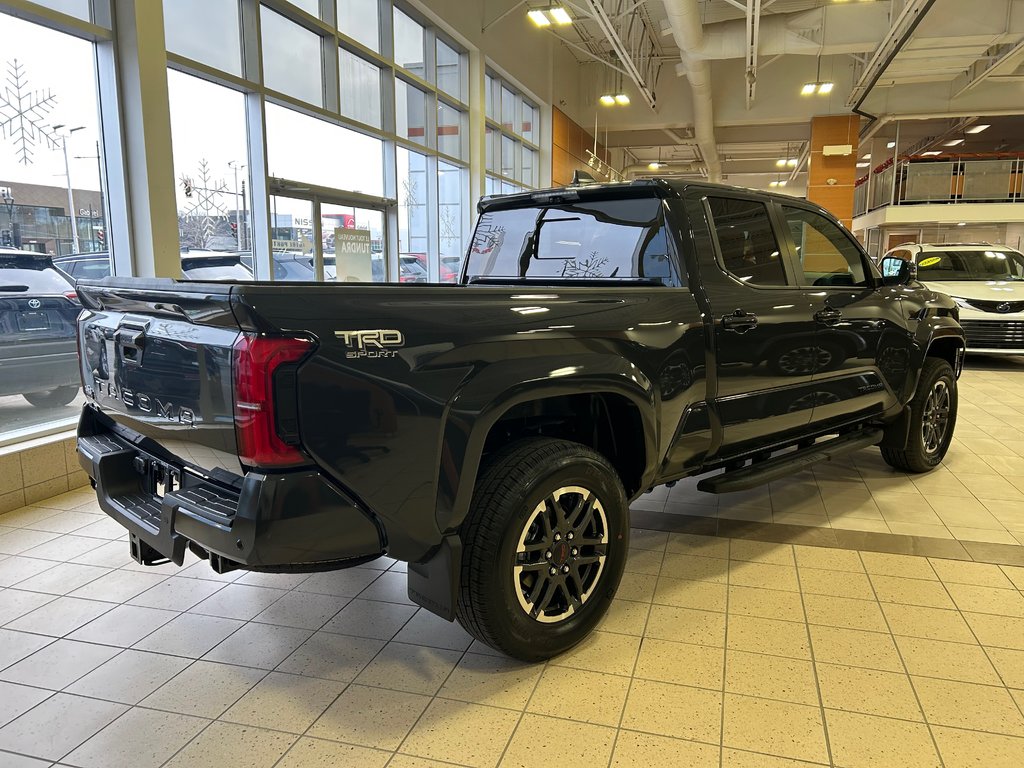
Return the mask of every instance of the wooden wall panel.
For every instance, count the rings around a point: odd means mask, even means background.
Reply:
[[[811,130],[811,140],[807,195],[807,199],[828,210],[848,227],[852,224],[856,163],[858,158],[860,117],[856,115],[837,115],[833,116],[819,116],[812,119]],[[851,155],[825,157],[822,150],[827,145],[847,145],[852,145]]]
[[[593,151],[595,145],[594,136],[569,118],[556,107],[553,111],[552,185],[566,185],[571,183],[574,170],[588,172],[592,170],[588,165],[588,150]],[[598,142],[596,155],[607,163],[609,154],[607,148]]]

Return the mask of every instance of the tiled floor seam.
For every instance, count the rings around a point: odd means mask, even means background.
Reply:
[[[729,652],[729,609],[732,563],[731,553],[732,547],[731,540],[727,540],[727,549],[729,557],[727,561],[725,588],[725,623],[723,645],[722,682],[721,691],[721,705],[719,751],[719,768],[724,768],[724,757],[725,749],[724,745],[726,712],[726,695],[728,674]]]
[[[933,726],[926,713],[918,691],[906,662],[903,651],[894,634],[888,617],[878,599],[875,583],[871,580],[869,571],[868,583],[874,595],[884,622],[887,627],[905,676],[913,692],[916,704],[921,715],[921,720],[927,728],[935,753],[943,765],[945,762],[934,732]],[[941,584],[942,579],[928,560],[923,558],[935,575]],[[863,557],[861,557],[862,564],[867,572],[867,563],[863,563]]]
[[[310,730],[323,716],[345,693],[355,682],[356,679],[361,672],[369,667],[388,646],[401,631],[411,622],[415,615],[415,612],[408,618],[402,624],[388,640],[382,641],[383,643],[382,647],[357,671],[352,675],[352,679],[345,683],[344,687],[342,689],[320,713],[303,731],[284,754],[276,761],[274,765],[278,765],[300,740],[308,736]],[[358,593],[356,597],[350,598],[350,601],[358,598],[358,594],[361,594],[373,584],[379,577],[378,575]],[[460,659],[445,678],[445,682],[464,657],[468,651],[468,647],[463,653]],[[401,745],[412,731],[415,727],[415,723],[403,738],[399,745],[400,750]],[[388,765],[398,753],[399,749],[396,749],[388,760]],[[429,706],[429,703],[417,719],[416,723],[418,723],[423,714]],[[334,618],[333,617],[327,620],[323,626],[330,622]],[[301,675],[299,676],[310,677],[313,679],[321,679],[311,676]],[[296,587],[292,587],[289,591],[294,591]],[[432,702],[436,695],[436,694],[431,697]],[[379,573],[385,573],[388,571],[382,571]],[[347,637],[353,637],[350,635],[344,635]],[[276,668],[270,672],[276,671]],[[371,688],[375,686],[367,686]],[[441,683],[442,688],[444,683]],[[315,631],[321,631],[320,629]],[[307,640],[303,644],[308,641],[308,637]],[[284,664],[284,661],[280,662]]]
[[[966,625],[991,666],[1002,683],[1002,689],[1008,692],[1011,699],[1024,721],[1024,705],[1021,700],[1014,696],[1010,693],[1011,687],[1007,684],[999,665],[995,664],[989,652],[988,646],[982,643],[975,630],[962,611],[950,592],[946,584],[945,580],[940,579],[943,588],[956,608],[957,612]],[[1001,566],[1000,572],[1006,575]],[[1002,614],[984,614],[987,615],[1004,615]],[[992,646],[996,648],[1002,646]]]
[[[794,566],[800,598],[801,607],[804,618],[804,625],[807,639],[812,671],[814,676],[816,694],[818,699],[819,711],[822,723],[822,729],[829,766],[835,765],[835,761],[833,756],[828,721],[826,715],[823,696],[819,677],[812,634],[810,630],[811,626],[804,597],[804,592],[800,575],[800,568],[796,556],[796,552],[791,545],[790,550],[793,557]]]

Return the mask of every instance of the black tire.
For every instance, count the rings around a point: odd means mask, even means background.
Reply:
[[[456,613],[459,623],[478,640],[519,660],[542,661],[565,651],[585,639],[606,612],[620,582],[628,550],[629,533],[627,497],[617,473],[603,456],[579,443],[545,438],[519,440],[496,453],[482,470],[473,497],[471,510],[460,528],[463,548],[460,590]],[[588,497],[568,490],[574,488],[587,490],[596,501],[587,512]],[[574,514],[585,524],[575,528],[570,524]],[[530,601],[527,589],[537,589],[537,597]],[[597,543],[603,525],[605,544]],[[519,548],[535,550],[517,555]],[[566,519],[565,506],[572,505]]]
[[[77,397],[80,387],[73,385],[66,386],[61,386],[51,390],[38,392],[24,393],[23,396],[31,405],[38,407],[57,407],[68,405]]]
[[[911,473],[921,473],[929,471],[940,463],[948,450],[955,428],[958,398],[956,377],[952,368],[948,362],[939,358],[930,357],[925,360],[914,396],[910,404],[910,422],[908,443],[904,449],[881,448],[883,458],[892,468]],[[934,425],[937,419],[941,419],[943,409],[945,414],[941,436],[928,431],[928,424]],[[947,405],[944,410],[938,401],[940,387],[948,393]]]

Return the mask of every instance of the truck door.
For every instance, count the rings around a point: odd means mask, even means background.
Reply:
[[[798,277],[811,304],[816,330],[813,358],[814,364],[815,403],[811,422],[824,427],[878,414],[898,404],[897,394],[907,374],[912,338],[903,320],[900,291],[894,288],[877,286],[868,263],[868,258],[859,245],[839,224],[812,207],[794,203],[780,206]]]
[[[709,223],[710,247],[696,247],[702,285],[710,306],[714,364],[717,382],[709,388],[723,430],[718,456],[729,456],[752,451],[807,428],[814,403],[813,368],[805,359],[816,335],[807,296],[798,283],[781,244],[779,225],[768,198],[716,190],[702,199],[703,213]],[[691,217],[701,214],[690,202]]]

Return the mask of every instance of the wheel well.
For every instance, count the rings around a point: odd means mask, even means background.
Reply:
[[[956,371],[958,351],[963,347],[958,339],[952,338],[941,338],[932,342],[927,351],[927,356],[940,358],[946,360]]]
[[[511,407],[491,428],[484,444],[484,456],[517,439],[540,436],[565,439],[583,444],[602,454],[618,472],[628,498],[639,492],[646,463],[646,448],[643,422],[639,408],[626,397],[618,394],[600,392],[557,396],[528,401]]]

